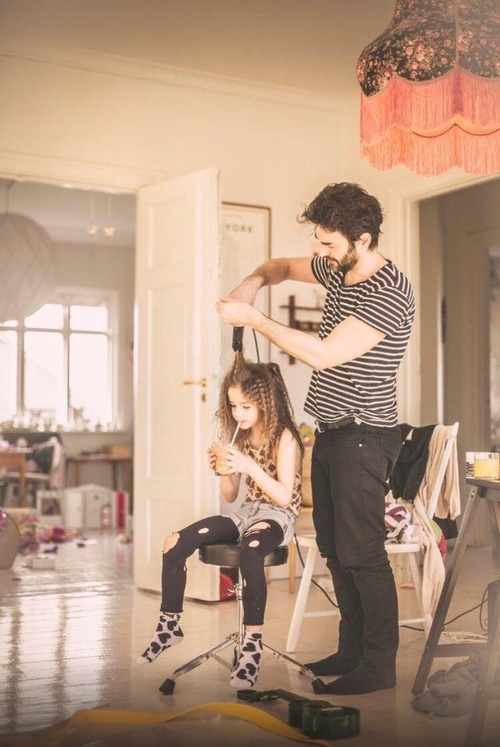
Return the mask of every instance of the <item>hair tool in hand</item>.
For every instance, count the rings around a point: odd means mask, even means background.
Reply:
[[[243,349],[243,339],[244,327],[233,327],[232,348],[233,352],[241,352]],[[256,334],[254,329],[252,329],[255,345],[255,349],[257,360],[260,363],[260,358]]]
[[[232,350],[235,352],[241,352],[243,348],[243,339],[244,327],[233,327],[232,346]]]

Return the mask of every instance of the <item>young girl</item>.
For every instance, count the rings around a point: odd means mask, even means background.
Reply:
[[[233,365],[223,380],[217,413],[223,438],[229,444],[238,425],[234,446],[226,446],[225,474],[219,477],[222,499],[231,504],[237,497],[242,473],[246,474],[247,491],[241,506],[235,513],[210,517],[196,522],[167,536],[163,546],[162,595],[160,619],[152,642],[138,659],[139,664],[153,662],[159,654],[182,640],[183,634],[179,624],[186,581],[185,560],[203,544],[241,542],[240,569],[243,583],[242,600],[243,608],[244,638],[239,658],[231,674],[231,685],[242,689],[254,687],[258,676],[262,649],[262,633],[267,596],[267,588],[264,566],[264,558],[278,547],[288,544],[292,539],[301,501],[302,442],[293,418],[292,409],[286,387],[276,364],[255,363],[245,360],[242,353],[236,353]],[[211,446],[208,451],[210,468],[215,469],[215,451]]]

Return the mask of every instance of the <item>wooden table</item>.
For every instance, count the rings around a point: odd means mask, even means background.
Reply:
[[[31,453],[31,450],[22,450],[6,449],[4,450],[0,450],[0,471],[3,468],[13,471],[19,472],[19,506],[23,508],[26,504],[26,462]]]
[[[132,499],[132,488],[133,456],[117,456],[109,454],[91,454],[87,455],[66,456],[66,468],[72,467],[73,471],[73,483],[80,486],[81,467],[86,465],[107,464],[111,467],[112,486],[113,490],[127,490]]]
[[[486,501],[495,532],[495,542],[500,542],[500,481],[471,478],[467,478],[466,482],[471,488],[461,525],[436,611],[413,688],[413,693],[418,694],[424,690],[431,667],[434,658],[467,656],[476,653],[483,655],[484,663],[465,741],[466,747],[474,747],[479,744],[489,699],[500,697],[500,689],[493,686],[500,635],[500,590],[498,581],[489,585],[488,618],[489,629],[487,642],[440,644],[440,638],[471,533],[474,518],[477,512],[480,500]]]

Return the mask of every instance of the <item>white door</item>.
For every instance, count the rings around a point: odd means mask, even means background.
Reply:
[[[196,520],[220,511],[216,477],[208,470],[206,452],[213,434],[220,375],[220,326],[214,303],[219,295],[219,172],[213,168],[140,189],[138,196],[135,333],[134,534],[134,582],[139,588],[160,591],[162,545],[165,536]],[[203,600],[219,599],[219,570],[199,562],[197,553],[188,561],[188,582],[186,596]]]

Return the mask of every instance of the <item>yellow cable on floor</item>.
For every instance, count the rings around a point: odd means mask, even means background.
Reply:
[[[226,715],[245,720],[265,730],[287,739],[329,747],[329,742],[308,737],[276,718],[253,706],[234,703],[208,703],[176,713],[157,713],[104,709],[84,709],[77,711],[66,721],[28,737],[25,735],[8,739],[2,742],[3,747],[52,747],[63,742],[66,737],[72,734],[71,746],[77,745],[75,730],[79,727],[104,725],[117,726],[159,724],[194,713],[206,712]],[[105,735],[110,736],[111,732]]]

